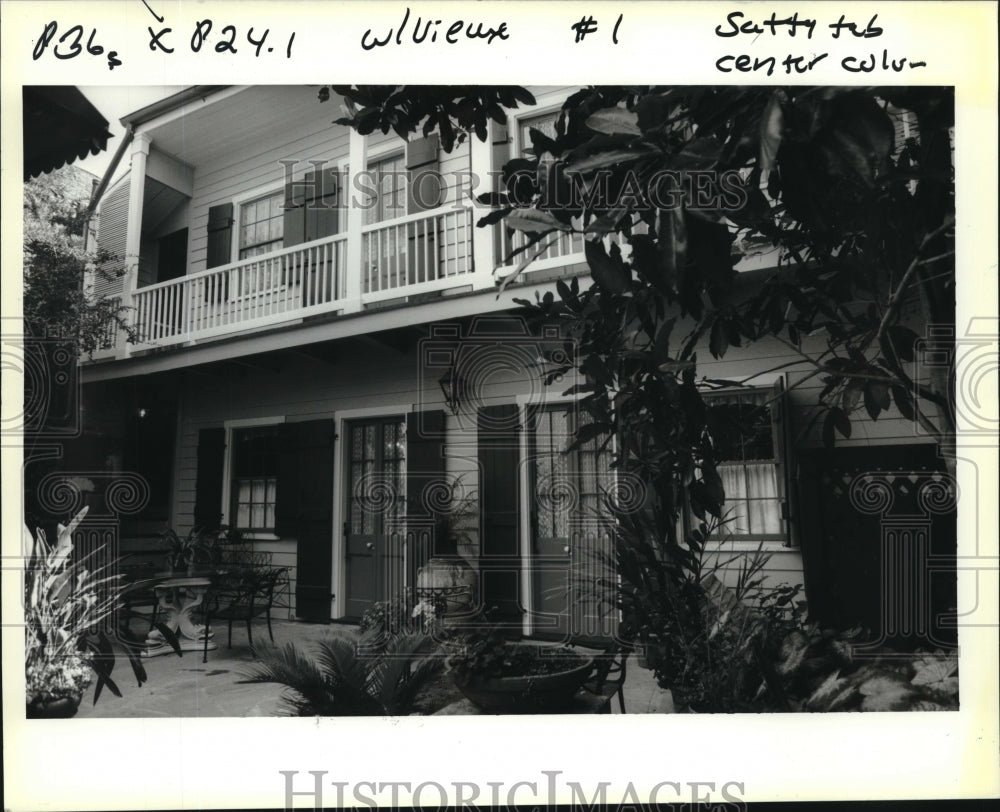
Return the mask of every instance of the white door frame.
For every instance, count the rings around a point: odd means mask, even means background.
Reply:
[[[404,415],[414,411],[414,404],[410,402],[383,406],[338,410],[335,415],[335,431],[339,441],[334,444],[334,477],[332,563],[331,581],[335,595],[331,610],[331,617],[335,619],[343,617],[346,609],[347,569],[346,564],[346,547],[343,528],[347,513],[346,495],[347,471],[346,445],[348,441],[345,430],[345,423],[356,420]]]

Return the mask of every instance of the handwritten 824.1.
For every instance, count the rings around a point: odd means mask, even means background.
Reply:
[[[236,26],[230,24],[221,27],[213,35],[214,24],[212,20],[207,19],[196,22],[189,43],[192,53],[200,53],[203,49],[220,53],[250,53],[256,57],[275,51],[275,46],[268,45],[269,28],[257,35],[252,25],[241,38]],[[99,36],[96,28],[87,29],[78,24],[67,29],[56,39],[59,29],[57,21],[51,21],[44,28],[42,34],[35,43],[32,57],[36,61],[49,51],[56,59],[67,60],[83,54],[95,57],[105,54],[105,48],[98,42]],[[149,50],[173,53],[175,49],[171,44],[173,28],[165,27],[156,32],[149,28]],[[293,30],[285,41],[273,40],[280,48],[283,44],[285,57],[291,60],[293,44],[296,34]],[[106,53],[109,71],[123,64],[118,57],[118,51],[111,50]]]

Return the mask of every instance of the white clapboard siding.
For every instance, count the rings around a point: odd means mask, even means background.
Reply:
[[[189,274],[204,270],[206,260],[208,211],[211,206],[239,200],[257,192],[263,193],[284,189],[286,171],[282,161],[293,161],[293,180],[301,180],[306,173],[314,169],[313,160],[324,161],[329,168],[348,155],[349,133],[347,128],[331,123],[339,113],[338,108],[317,102],[315,88],[259,87],[240,94],[245,104],[257,107],[261,116],[266,116],[271,102],[282,93],[297,93],[303,96],[303,103],[295,123],[281,133],[262,138],[242,139],[232,148],[196,166],[190,210]],[[225,137],[225,121],[219,123],[220,139]]]

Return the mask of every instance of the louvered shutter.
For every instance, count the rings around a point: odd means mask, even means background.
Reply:
[[[407,187],[407,213],[411,214],[435,208],[441,203],[441,176],[438,170],[438,158],[439,140],[437,134],[407,142],[406,151],[406,164],[409,180]]]
[[[233,203],[226,203],[210,207],[209,211],[207,231],[207,245],[206,268],[212,268],[228,264],[231,260],[233,217]]]
[[[409,583],[415,584],[416,572],[431,556],[456,552],[447,548],[442,540],[433,537],[433,511],[436,489],[446,487],[444,448],[445,414],[440,410],[407,413],[406,444],[406,470],[407,518],[416,531],[412,535],[415,548],[410,556]],[[417,528],[425,528],[427,532],[421,533]]]
[[[221,521],[224,475],[225,429],[220,427],[199,430],[198,440],[194,516],[194,525],[204,529],[215,530],[220,526]]]
[[[518,530],[518,514],[519,410],[516,404],[481,407],[478,414],[478,452],[480,471],[481,526],[482,530],[480,564],[483,604],[487,610],[494,609],[491,619],[508,624],[515,632],[519,627],[522,613],[519,597],[520,562]]]
[[[798,533],[798,518],[796,508],[795,466],[793,437],[790,422],[790,413],[783,377],[779,377],[772,386],[771,399],[773,444],[777,470],[776,478],[785,535],[786,545],[797,545]]]
[[[296,615],[301,619],[313,622],[329,622],[331,617],[332,585],[332,522],[334,425],[331,419],[285,424],[279,427],[280,446],[275,516],[277,536],[296,538]]]

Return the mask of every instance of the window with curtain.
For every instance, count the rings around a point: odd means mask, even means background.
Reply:
[[[373,174],[368,183],[377,190],[374,200],[368,202],[369,207],[364,211],[364,225],[372,225],[403,216],[407,213],[406,159],[402,153],[368,163],[368,168]],[[405,274],[406,229],[397,227],[373,232],[365,242],[365,264],[368,271],[364,278],[365,291],[398,286],[406,281],[402,278]]]
[[[277,425],[237,429],[232,430],[231,489],[231,506],[230,523],[239,530],[254,532],[273,532],[275,527],[275,503],[276,499],[279,443]]]
[[[778,480],[779,475],[769,390],[746,390],[732,393],[714,393],[705,396],[708,412],[709,429],[717,455],[718,469],[725,491],[724,515],[730,520],[724,525],[721,536],[738,540],[786,540],[782,514],[782,498]]]
[[[258,257],[283,248],[284,216],[284,191],[278,191],[240,205],[239,213],[239,248],[238,255],[241,260]],[[242,268],[239,273],[238,291],[240,296],[249,296],[271,292],[279,284],[280,262],[270,259],[265,259]]]
[[[367,163],[371,175],[370,185],[376,189],[375,199],[365,211],[365,224],[370,225],[406,215],[407,193],[406,181],[407,175],[405,156],[401,153]]]
[[[244,259],[280,249],[283,243],[284,192],[281,190],[240,205],[239,259]]]

